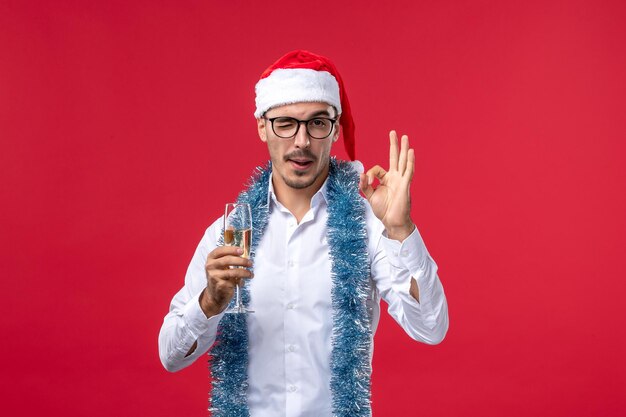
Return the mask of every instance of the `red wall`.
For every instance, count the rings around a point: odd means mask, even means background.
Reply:
[[[180,1],[0,1],[0,6],[0,154],[2,334],[0,384],[2,415],[131,416],[206,416],[208,373],[204,360],[175,375],[162,370],[157,353],[157,334],[172,295],[181,287],[186,266],[204,229],[234,196],[254,166],[265,161],[266,151],[255,135],[253,87],[263,69],[286,51],[303,47],[332,57],[342,72],[357,123],[358,156],[368,166],[386,162],[388,129],[409,134],[419,159],[413,186],[413,214],[439,267],[450,305],[451,326],[447,339],[436,348],[414,343],[386,316],[376,337],[373,405],[377,416],[617,416],[626,413],[625,312],[625,142],[626,9],[620,1],[548,1],[386,2],[383,6],[363,1],[299,3]]]

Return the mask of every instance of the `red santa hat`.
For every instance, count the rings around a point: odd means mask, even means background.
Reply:
[[[301,102],[322,102],[327,103],[335,107],[341,116],[340,121],[345,148],[351,160],[355,160],[355,153],[354,124],[349,103],[341,77],[333,63],[328,58],[303,50],[296,50],[286,54],[265,70],[255,87],[256,97],[256,106],[255,117],[260,118],[265,112],[274,107]]]

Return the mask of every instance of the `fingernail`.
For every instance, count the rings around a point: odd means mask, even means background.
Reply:
[[[237,251],[238,254],[243,254],[243,252],[244,252],[242,248],[238,248]]]

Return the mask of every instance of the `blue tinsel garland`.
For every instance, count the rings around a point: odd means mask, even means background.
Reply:
[[[358,176],[348,163],[331,159],[327,189],[329,202],[327,227],[333,286],[332,290],[333,326],[330,385],[332,396],[333,415],[337,417],[363,417],[371,415],[370,396],[370,370],[371,330],[366,304],[369,287],[369,270],[364,202],[358,191]],[[211,405],[210,410],[215,417],[250,417],[247,402],[248,335],[245,314],[227,314],[220,321],[216,343],[210,353],[210,363],[212,378]],[[253,223],[251,258],[254,259],[256,247],[262,236],[268,221],[268,192],[271,164],[267,164],[253,176],[247,189],[239,195],[238,201],[251,204]],[[243,304],[248,307],[250,298],[248,290],[244,285],[242,295]]]

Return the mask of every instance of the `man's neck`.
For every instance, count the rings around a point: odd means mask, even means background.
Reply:
[[[320,175],[313,184],[308,187],[299,189],[291,187],[284,183],[284,181],[276,175],[272,175],[272,182],[275,196],[280,203],[295,216],[298,223],[299,223],[309,210],[311,206],[311,198],[317,193],[324,183],[328,175],[328,171],[326,171],[325,175]]]

